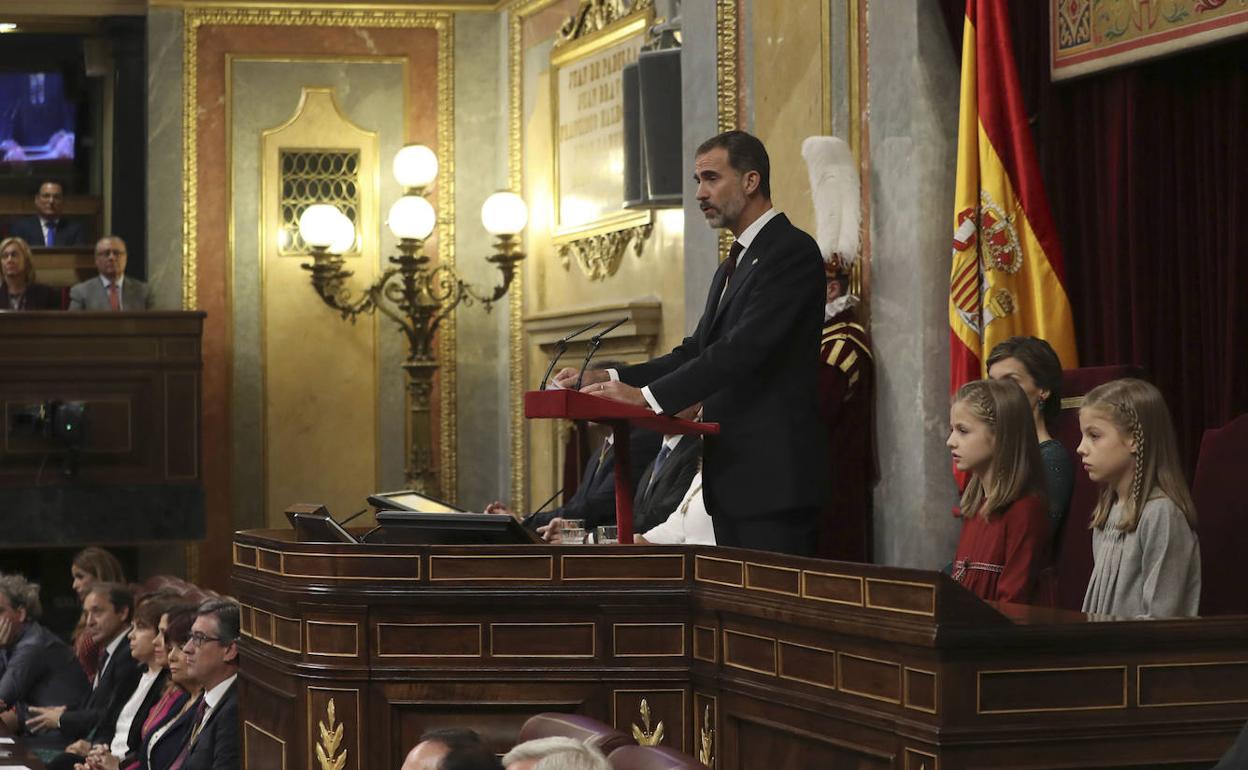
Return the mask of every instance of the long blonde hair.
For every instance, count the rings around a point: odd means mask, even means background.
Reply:
[[[15,236],[11,236],[0,240],[0,254],[10,245],[15,245],[18,251],[23,257],[25,268],[23,274],[27,286],[35,282],[36,275],[31,248],[23,238]]]
[[[1130,497],[1125,501],[1118,529],[1132,533],[1138,526],[1140,512],[1145,504],[1158,490],[1178,507],[1194,531],[1196,524],[1196,512],[1180,462],[1177,442],[1168,408],[1160,391],[1154,385],[1138,379],[1124,378],[1100,385],[1087,394],[1081,411],[1094,412],[1108,420],[1126,437],[1134,442],[1134,467]],[[1102,489],[1089,527],[1099,529],[1104,527],[1117,495],[1113,485],[1107,485]]]
[[[1012,381],[979,380],[964,384],[957,392],[953,403],[963,403],[975,418],[985,424],[993,435],[994,449],[989,468],[990,481],[986,489],[977,476],[971,475],[961,499],[961,514],[965,519],[978,514],[987,519],[990,514],[1000,512],[1017,500],[1030,495],[1046,497],[1042,473],[1042,462],[1032,409],[1020,386]]]

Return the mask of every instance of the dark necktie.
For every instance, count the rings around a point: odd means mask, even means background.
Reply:
[[[729,285],[737,267],[740,255],[745,247],[738,241],[734,240],[730,248],[727,259],[728,264],[725,273],[725,283],[724,281],[725,290]]]
[[[590,484],[598,476],[602,468],[607,453],[611,445],[604,439],[597,457],[597,462],[590,477]]]
[[[55,245],[55,233],[58,223],[56,220],[48,220],[46,224],[46,228],[45,245],[49,247]]]
[[[673,450],[665,443],[660,450],[653,464],[652,471],[643,497],[648,497],[649,494],[661,472],[664,465]]]
[[[202,721],[207,709],[205,697],[201,694],[195,707],[192,719],[192,727],[185,743],[176,759],[169,765],[169,770],[179,770],[187,759],[191,747],[197,738],[202,727]]]
[[[93,679],[93,687],[97,685],[103,673],[109,657],[109,653],[107,648],[101,648],[99,653],[98,662],[95,675]]]

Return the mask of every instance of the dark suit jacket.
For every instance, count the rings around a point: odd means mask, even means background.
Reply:
[[[132,656],[128,642],[123,638],[106,664],[97,684],[80,708],[65,711],[61,718],[60,734],[65,744],[92,734],[94,742],[106,743],[111,741],[119,713],[134,691],[141,674],[139,666]]]
[[[766,224],[748,247],[722,301],[727,262],[721,264],[711,285],[703,315],[694,333],[667,355],[619,371],[620,380],[637,387],[647,385],[663,410],[670,415],[701,400],[705,421],[720,423],[720,435],[704,437],[703,459],[704,498],[709,515],[742,518],[823,504],[827,492],[824,442],[816,402],[821,330],[825,300],[825,280],[821,255],[814,240],[779,214]]]
[[[27,286],[26,290],[23,310],[29,311],[40,310],[61,310],[61,291],[45,284],[34,283]],[[0,280],[0,311],[10,310],[7,284]]]
[[[209,715],[189,751],[181,770],[236,770],[240,767],[239,746],[239,719],[237,705],[237,679],[222,699]]]
[[[584,519],[586,528],[613,524],[615,520],[615,455],[613,446],[606,452],[600,468],[598,461],[598,448],[594,449],[575,493],[565,504],[552,510],[533,514],[523,520],[524,525],[532,529],[548,524],[554,518]],[[635,429],[630,432],[630,467],[635,470],[631,481],[633,494],[636,494],[640,474],[634,469],[647,467],[657,454],[661,443],[661,436],[649,430]]]
[[[694,435],[684,435],[668,457],[656,478],[653,473],[654,463],[650,464],[640,478],[634,506],[634,531],[641,534],[665,521],[681,502],[697,470],[701,452],[701,443],[699,437]]]
[[[23,238],[31,246],[36,248],[45,247],[44,234],[40,217],[36,215],[30,215],[12,220],[9,230],[10,235]],[[56,230],[55,246],[87,245],[87,236],[84,223],[62,217]]]
[[[107,292],[101,278],[97,276],[72,286],[69,295],[69,310],[106,311],[111,310]],[[150,310],[154,304],[154,298],[148,286],[139,280],[126,276],[121,287],[121,304],[124,311]]]
[[[160,734],[159,739],[153,743],[158,731],[154,731],[147,738],[138,754],[140,770],[165,770],[175,761],[189,738],[193,725],[197,701],[193,701],[184,712],[171,721],[169,729]],[[151,761],[148,760],[149,752]]]
[[[19,717],[24,721],[28,706],[52,706],[63,705],[76,706],[85,699],[91,685],[77,663],[73,652],[63,640],[35,621],[28,621],[17,640],[10,646],[0,650],[0,700],[17,709]]]

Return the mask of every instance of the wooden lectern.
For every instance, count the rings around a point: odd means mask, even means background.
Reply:
[[[684,434],[716,434],[720,431],[718,423],[704,423],[678,419],[672,416],[657,414],[649,409],[635,406],[573,390],[562,389],[525,392],[524,398],[525,418],[559,418],[590,421],[609,425],[613,428],[615,461],[616,515],[619,543],[633,544],[633,505],[630,481],[629,444],[629,431],[633,425],[665,435]]]

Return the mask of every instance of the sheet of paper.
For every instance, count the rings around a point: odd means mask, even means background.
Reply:
[[[15,740],[14,738],[6,736],[0,736],[0,745],[9,745],[14,744]]]

